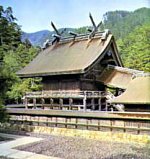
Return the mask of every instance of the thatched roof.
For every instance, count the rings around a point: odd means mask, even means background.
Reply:
[[[102,56],[105,51],[113,42],[113,46],[116,47],[114,39],[112,35],[113,34],[109,34],[106,39],[102,39],[102,33],[99,33],[91,39],[88,39],[88,36],[78,37],[74,40],[68,40],[70,39],[63,40],[54,45],[49,46],[48,48],[44,50],[30,63],[24,68],[17,72],[17,74],[21,77],[26,77],[43,76],[52,75],[71,74],[77,74],[84,73],[89,67],[93,65],[96,60],[101,56]],[[116,48],[115,47],[116,56],[118,60],[119,65],[122,65],[121,61]]]
[[[128,86],[125,92],[121,95],[117,97],[112,100],[112,103],[129,104],[150,104],[150,76],[145,76],[147,77],[138,77],[132,80]]]
[[[136,75],[144,73],[143,71],[140,71],[126,68],[122,67],[115,66],[109,65],[108,65],[106,69],[102,72],[98,80],[104,83],[105,85],[114,87],[119,88],[126,89],[128,86],[130,82]]]

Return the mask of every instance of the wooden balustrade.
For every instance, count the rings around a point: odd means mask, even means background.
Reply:
[[[27,92],[25,96],[23,97],[25,106],[26,110],[27,109],[32,106],[33,106],[34,109],[41,106],[41,108],[46,109],[60,109],[74,110],[74,109],[78,110],[82,110],[86,111],[86,109],[97,110],[102,110],[102,106],[103,104],[101,100],[103,98],[105,103],[105,100],[106,96],[105,92],[99,91],[40,91],[36,92]],[[46,101],[48,98],[50,102],[46,103]],[[64,100],[67,100],[67,104],[64,103]],[[40,100],[40,103],[36,101]],[[106,108],[106,107],[107,106],[103,107]],[[57,101],[55,100],[58,99]]]

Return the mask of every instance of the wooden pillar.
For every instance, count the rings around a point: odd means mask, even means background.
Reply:
[[[137,127],[137,134],[140,134],[140,131],[141,123],[136,123],[138,124]]]
[[[59,100],[60,108],[61,110],[63,106],[63,99],[60,98]]]
[[[101,98],[99,98],[98,101],[99,110],[100,112],[102,108],[101,107]]]
[[[126,131],[126,121],[122,121],[124,122],[124,129],[123,130],[125,134]]]
[[[33,98],[33,108],[36,109],[36,98]]]
[[[100,124],[100,119],[98,119],[98,131],[100,131],[100,126],[101,122]]]
[[[110,131],[113,131],[113,120],[110,120]]]
[[[77,128],[78,124],[78,118],[75,118],[75,128]]]
[[[50,100],[50,107],[52,110],[53,107],[53,103],[54,101],[51,97]]]
[[[90,120],[86,119],[86,128],[88,131],[88,125],[89,121]]]
[[[65,128],[67,128],[67,124],[68,122],[67,118],[65,118]]]
[[[92,110],[95,110],[95,99],[93,97],[91,100]]]
[[[44,106],[45,102],[44,98],[42,98],[42,109],[44,109]]]
[[[46,126],[49,126],[49,118],[47,116],[46,121]]]
[[[106,101],[105,104],[105,111],[108,111],[108,106]]]
[[[72,108],[73,103],[73,99],[71,98],[69,98],[69,110],[73,109]]]
[[[87,99],[86,95],[86,91],[84,91],[84,95],[83,102],[84,111],[86,111],[86,99]]]
[[[28,109],[28,98],[25,97],[24,101],[25,103],[25,109]]]
[[[57,128],[58,118],[58,117],[55,117],[55,125]]]

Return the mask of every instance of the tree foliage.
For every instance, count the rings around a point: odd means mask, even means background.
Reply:
[[[36,91],[41,90],[42,87],[40,83],[41,81],[41,79],[39,78],[34,78],[36,79],[31,78],[23,79],[22,80],[19,78],[17,78],[16,82],[13,84],[10,90],[11,91],[7,91],[7,94],[9,101],[7,101],[8,103],[15,102],[17,103],[20,102],[21,99],[26,92]]]
[[[3,49],[6,50],[11,49],[15,49],[21,41],[21,30],[17,23],[16,24],[16,19],[13,15],[12,9],[13,8],[9,7],[8,8],[4,10],[4,9],[1,5],[0,7],[0,46],[4,45]]]
[[[33,86],[34,84],[36,85],[38,80],[36,79],[27,79],[21,80],[16,74],[17,71],[23,67],[25,67],[36,55],[38,51],[38,49],[33,47],[27,47],[23,44],[20,44],[16,50],[15,51],[11,50],[12,51],[7,52],[7,54],[5,54],[3,62],[4,62],[3,74],[4,74],[6,79],[7,79],[8,88],[6,92],[7,101],[9,101],[9,99],[14,99],[19,100],[20,97],[27,91],[35,90],[35,88],[34,87],[40,88],[40,86]]]
[[[18,100],[20,99],[23,94],[27,91],[36,90],[40,89],[40,85],[38,85],[40,81],[39,79],[25,79],[23,80],[18,77],[17,78],[16,72],[20,69],[25,66],[37,55],[38,51],[38,49],[31,46],[30,42],[27,39],[23,44],[21,41],[21,30],[17,23],[16,24],[16,19],[13,15],[12,9],[13,8],[9,7],[5,9],[1,6],[0,7],[0,104],[1,106],[3,102],[8,102],[13,99]]]
[[[142,70],[146,72],[150,72],[150,23],[147,23],[142,26],[138,27],[132,32],[123,39],[120,39],[118,42],[120,52],[122,56],[123,62],[124,60],[124,65],[127,67],[139,70]]]
[[[116,39],[122,39],[126,37],[126,35],[127,35],[133,31],[136,27],[141,26],[146,23],[150,22],[150,8],[141,8],[134,11],[135,12],[119,11],[107,12],[103,17],[104,21],[104,25],[103,23],[105,29],[110,29],[111,31],[114,35]]]

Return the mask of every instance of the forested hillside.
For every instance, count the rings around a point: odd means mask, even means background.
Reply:
[[[48,30],[41,30],[43,31],[39,31],[34,33],[28,33],[22,32],[22,39],[23,43],[27,38],[32,44],[32,45],[37,46],[42,46],[42,45],[45,41],[51,37],[52,33]]]
[[[146,23],[141,26],[137,27],[129,34],[123,38],[117,41],[117,42],[122,59],[125,66],[134,69],[141,70],[146,72],[150,72],[150,23]]]
[[[135,29],[136,27],[141,26],[146,23],[149,23],[150,21],[150,8],[140,8],[142,9],[138,9],[133,12],[121,11],[117,11],[109,12],[105,13],[103,17],[104,21],[104,28],[110,29],[111,31],[114,35],[116,39],[123,39],[125,37]]]
[[[36,41],[36,44],[42,44],[44,40],[51,37],[52,32],[50,33],[49,31],[39,32],[36,35],[32,33],[32,39],[30,34],[26,34],[21,31],[21,29],[17,23],[16,19],[13,15],[13,10],[9,7],[5,9],[0,5],[0,105],[11,102],[14,100],[17,102],[25,92],[35,90],[41,90],[40,79],[21,79],[16,76],[16,71],[28,64],[39,52],[39,47],[32,46],[30,42]],[[150,8],[142,8],[132,12],[122,11],[118,11],[108,12],[103,16],[104,22],[100,29],[110,29],[116,38],[120,53],[123,60],[124,66],[135,69],[142,70],[146,72],[150,72],[150,12]],[[79,33],[83,33],[87,32],[86,27],[82,27],[77,29],[68,28],[68,30],[73,30]],[[23,43],[21,39],[22,36],[20,35],[24,35]],[[39,41],[40,38],[43,41]]]
[[[121,11],[107,12],[104,16],[104,21],[103,28],[107,29],[106,28],[111,30],[117,41],[117,46],[119,47],[119,51],[123,61],[125,67],[127,67],[135,69],[142,70],[146,72],[150,72],[150,15],[150,8],[142,8],[137,10],[133,12]]]

